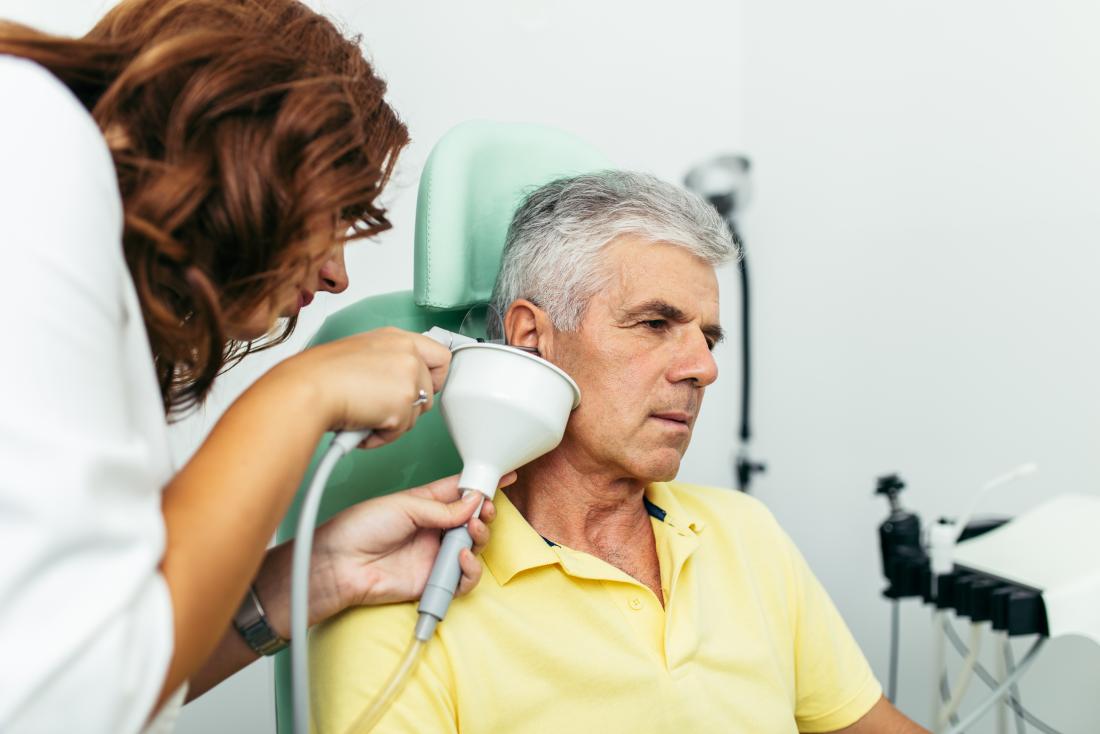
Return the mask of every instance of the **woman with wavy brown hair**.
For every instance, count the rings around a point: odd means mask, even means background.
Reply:
[[[408,138],[406,128],[384,100],[385,88],[357,46],[325,19],[294,0],[124,0],[82,38],[61,38],[0,21],[0,247],[7,276],[0,332],[12,347],[0,370],[0,649],[10,664],[0,666],[0,731],[126,732],[161,723],[185,694],[197,695],[262,654],[281,648],[288,633],[289,547],[264,549],[299,485],[314,447],[325,430],[375,428],[369,446],[389,441],[411,427],[445,377],[450,353],[425,337],[390,329],[368,333],[308,350],[272,368],[229,408],[194,456],[178,471],[168,460],[165,422],[201,402],[219,374],[250,351],[284,340],[316,292],[345,290],[344,244],[390,228],[378,199]],[[350,605],[414,599],[424,585],[441,529],[460,524],[473,514],[452,479],[352,507],[319,529],[311,578],[311,622],[325,619]],[[479,563],[467,552],[462,558],[464,592],[480,578]],[[487,540],[487,527],[475,517],[469,524],[479,547]]]

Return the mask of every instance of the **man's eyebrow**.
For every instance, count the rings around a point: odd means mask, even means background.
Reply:
[[[659,299],[653,299],[628,309],[623,316],[623,320],[628,321],[649,316],[656,316],[679,323],[685,323],[690,320],[682,310],[671,304]],[[708,324],[700,327],[704,334],[715,344],[724,340],[725,333],[721,326],[714,324]]]
[[[689,320],[684,312],[679,308],[660,299],[652,299],[631,308],[624,313],[624,320],[626,321],[647,316],[656,316],[678,322],[684,322]]]
[[[713,346],[724,341],[725,339],[725,331],[721,326],[715,325],[704,325],[702,328],[704,335],[710,338]]]

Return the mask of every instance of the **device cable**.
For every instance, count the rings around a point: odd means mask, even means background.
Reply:
[[[1010,690],[1010,694],[1008,698],[1010,705],[1015,714],[1016,728],[1017,734],[1025,734],[1026,728],[1025,720],[1021,713],[1023,707],[1018,687],[1014,685]],[[1006,631],[1002,638],[1002,654],[1001,658],[1006,675],[1011,673],[1015,668],[1015,663],[1012,649],[1010,639]]]
[[[1021,704],[1018,698],[1010,694],[1006,699],[1017,715],[1032,726],[1045,734],[1062,734],[1060,732],[1033,714]],[[960,655],[965,656],[969,653],[965,644],[959,636],[954,627],[949,624],[945,626],[947,637]],[[998,686],[999,681],[980,664],[976,664],[974,671],[976,676],[988,687],[992,690]],[[1009,665],[1009,675],[1015,669],[1015,665]]]
[[[427,643],[414,635],[408,646],[402,659],[397,668],[393,671],[380,692],[347,730],[348,734],[357,733],[365,734],[371,731],[389,708],[392,703],[400,693],[423,653]]]
[[[933,614],[933,649],[934,659],[933,672],[934,676],[931,719],[934,730],[938,731],[942,728],[938,726],[939,716],[943,706],[950,699],[950,690],[946,664],[946,643],[944,627],[946,623],[946,612],[942,610],[936,610]],[[957,718],[951,717],[951,724],[957,723]]]
[[[945,669],[939,681],[939,695],[941,696],[940,705],[944,705],[949,701],[951,693],[950,682],[948,674]],[[953,713],[948,717],[951,725],[957,725],[959,721],[957,713]],[[942,727],[937,727],[935,731],[938,733],[942,731]],[[938,717],[939,709],[937,706],[936,717]]]
[[[984,714],[1004,696],[1006,695],[1032,664],[1045,643],[1046,638],[1040,637],[1033,645],[1015,670],[1010,674],[994,689],[992,694],[976,709],[962,720],[959,724],[948,730],[945,734],[961,734],[980,719]]]
[[[971,680],[980,650],[983,630],[982,623],[972,622],[971,629],[969,651],[965,659],[958,679],[944,711],[941,711],[937,724],[937,728],[944,726],[952,714],[956,712],[961,704]]]

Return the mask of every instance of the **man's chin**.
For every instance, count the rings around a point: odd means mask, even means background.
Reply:
[[[646,461],[636,469],[636,477],[646,483],[671,481],[677,476],[680,466],[682,457],[678,452],[673,456],[661,456],[668,450],[655,452],[650,456],[646,457]]]

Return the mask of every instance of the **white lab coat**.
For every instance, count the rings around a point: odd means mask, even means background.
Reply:
[[[0,294],[0,624],[0,731],[7,733],[73,732],[115,734],[141,731],[163,684],[173,645],[172,611],[167,585],[158,568],[166,543],[160,492],[173,474],[159,392],[138,300],[121,249],[122,207],[109,150],[94,121],[67,89],[41,66],[0,55]]]

